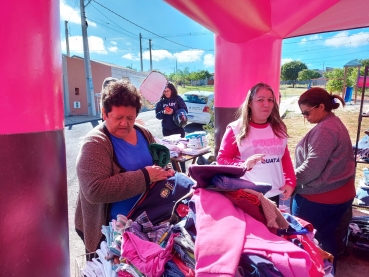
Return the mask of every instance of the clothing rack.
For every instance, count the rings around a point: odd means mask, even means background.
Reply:
[[[368,76],[368,72],[369,66],[365,66],[364,73],[364,78],[363,82],[361,98],[359,115],[358,118],[358,124],[356,140],[355,149],[355,180],[356,178],[357,164],[369,164],[369,162],[365,161],[361,161],[357,159],[358,148],[358,144],[360,139],[361,127],[363,118],[368,118],[369,120],[369,114],[363,114],[363,109],[365,94],[365,89],[367,88],[366,84],[366,80]],[[359,208],[368,209],[369,209],[369,206],[360,205],[354,204],[351,205]],[[358,78],[360,77],[359,75]]]

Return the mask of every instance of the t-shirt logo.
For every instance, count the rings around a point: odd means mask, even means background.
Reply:
[[[170,191],[169,189],[165,187],[166,188],[162,188],[160,192],[160,196],[163,198],[168,198],[169,194],[170,196]]]

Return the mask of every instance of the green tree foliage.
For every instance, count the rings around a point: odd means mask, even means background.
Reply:
[[[369,59],[362,59],[358,61],[362,64],[362,66],[360,70],[360,75],[363,76],[364,76],[364,70],[365,66],[369,66]]]
[[[186,82],[188,83],[192,80],[200,80],[211,77],[212,75],[206,70],[196,71],[190,72],[188,67],[187,66],[184,70],[178,69],[176,73],[170,73],[167,77],[170,81],[174,82],[183,86],[184,86]]]
[[[300,81],[304,81],[319,78],[323,76],[318,72],[313,70],[305,69],[298,73],[298,77],[297,80]]]
[[[214,152],[215,143],[214,132],[215,134],[214,123],[214,99],[209,105],[210,122],[208,124],[204,125],[203,124],[203,129],[207,132],[208,136],[208,142],[209,146],[213,149]]]
[[[306,69],[308,69],[306,65],[303,63],[299,61],[292,61],[288,63],[283,64],[281,70],[281,79],[287,81],[291,81],[294,88],[298,77],[298,73],[303,70]]]
[[[329,79],[327,83],[326,87],[329,92],[341,92],[343,89],[343,85],[344,79],[343,81],[344,75],[344,69],[336,68],[333,70],[325,73],[324,76]],[[347,70],[346,83],[346,87],[350,87],[354,85],[356,83],[355,72],[358,69],[352,68],[348,68]]]

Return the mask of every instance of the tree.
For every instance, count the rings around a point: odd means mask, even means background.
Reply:
[[[200,79],[198,80],[205,79],[211,77],[211,74],[206,70],[202,70],[200,71],[199,72],[199,77]]]
[[[369,59],[362,59],[358,61],[362,64],[362,66],[360,70],[360,75],[363,76],[364,74],[364,70],[365,66],[369,66]]]
[[[308,69],[306,65],[303,63],[299,61],[292,61],[288,63],[283,64],[281,70],[281,79],[287,81],[291,81],[294,88],[298,77],[298,73],[303,70],[306,69]]]
[[[304,81],[319,78],[323,76],[318,72],[313,70],[305,69],[298,73],[298,77],[297,80],[300,81]]]
[[[329,79],[326,85],[327,90],[330,92],[342,92],[343,88],[344,69],[336,68],[334,70],[324,73],[325,77]],[[351,87],[355,84],[353,71],[355,71],[354,68],[348,68],[347,72],[346,85],[347,87]]]

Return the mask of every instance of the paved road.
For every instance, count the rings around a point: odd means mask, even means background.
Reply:
[[[86,123],[72,125],[65,127],[65,139],[66,145],[67,167],[68,193],[68,204],[69,226],[70,257],[71,263],[71,276],[74,276],[75,272],[75,263],[76,257],[84,254],[84,246],[82,242],[75,232],[74,227],[74,214],[76,205],[76,201],[78,193],[78,182],[75,167],[75,163],[83,138],[90,130],[102,121],[97,120]],[[155,118],[154,111],[149,111],[139,114],[138,118],[142,119],[145,123],[146,127],[153,133],[153,135],[161,138],[162,136],[161,122]],[[189,124],[185,129],[187,133],[203,130],[201,124]],[[83,260],[81,258],[77,260]]]

